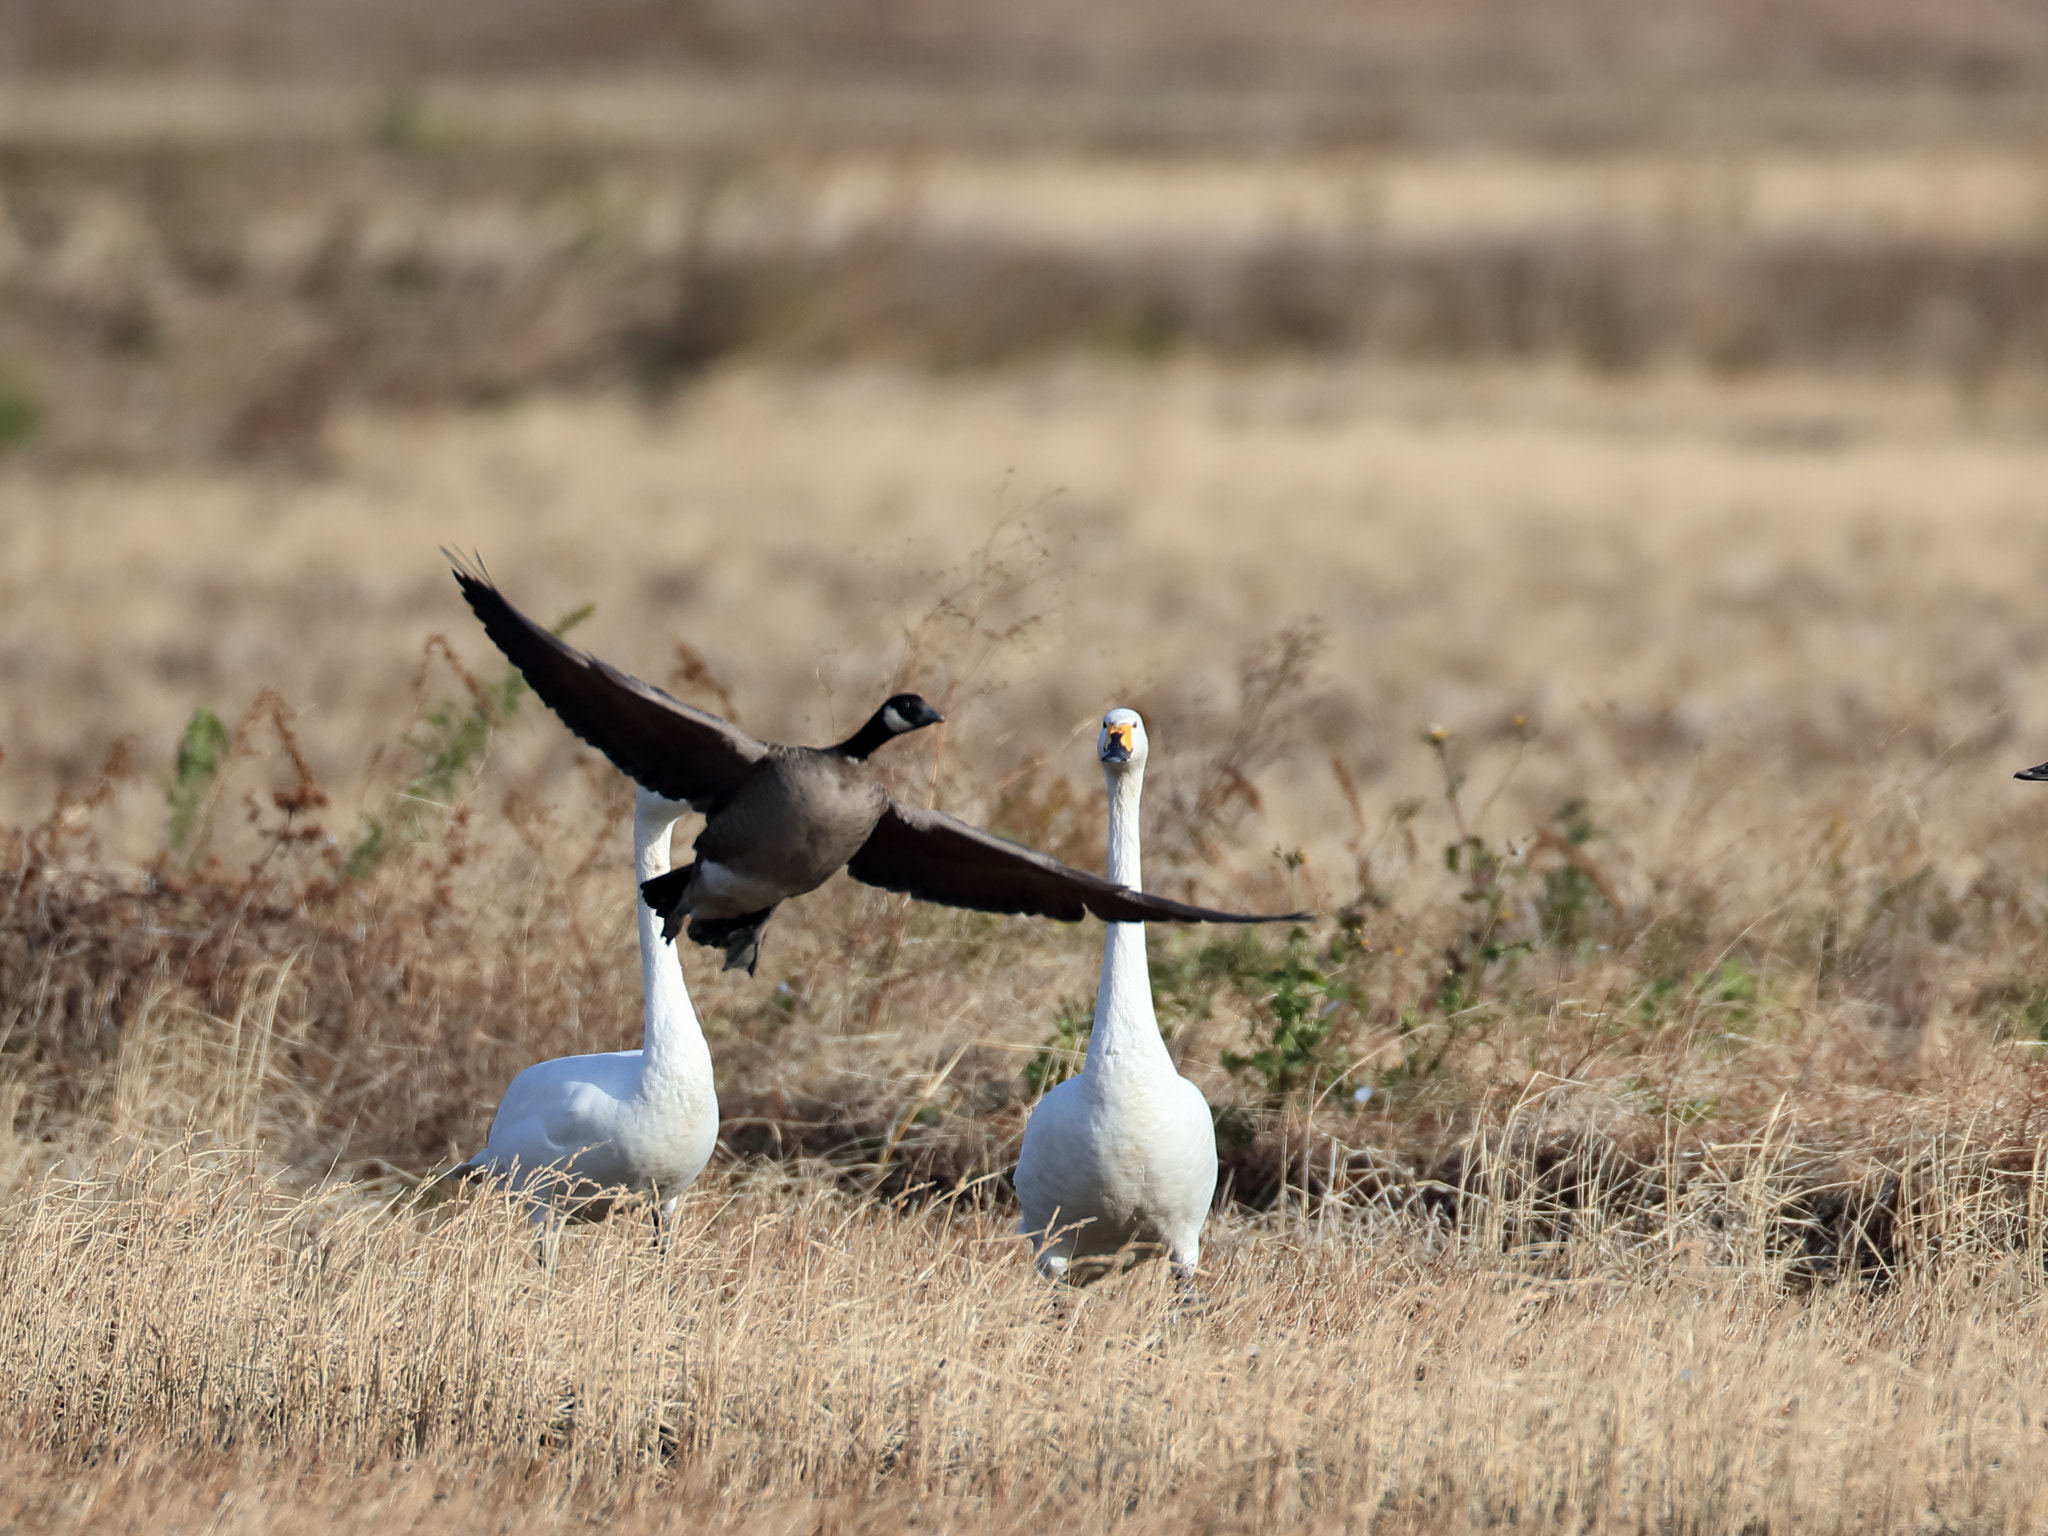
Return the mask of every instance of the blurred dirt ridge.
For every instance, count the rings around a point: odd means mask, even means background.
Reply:
[[[212,67],[334,73],[405,69],[601,69],[692,62],[995,72],[1099,71],[1139,75],[1171,71],[1230,77],[1283,72],[1368,79],[1402,74],[1521,76],[1579,72],[1864,72],[1911,76],[1951,74],[1993,86],[2048,61],[2048,25],[2022,0],[1965,0],[1933,7],[1897,0],[1874,3],[1692,0],[1650,8],[1609,0],[1464,0],[1347,6],[1328,0],[1283,0],[1251,10],[1207,0],[1122,0],[1113,5],[861,0],[826,7],[708,0],[447,0],[426,8],[396,0],[351,0],[346,6],[238,0],[69,0],[11,6],[0,34],[0,60],[17,69]]]
[[[2048,375],[2048,226],[2007,213],[2048,200],[2041,175],[1999,155],[1921,167],[1899,160],[1867,167],[1868,191],[1768,157],[1735,168],[1630,162],[1526,173],[1556,185],[1519,215],[1484,211],[1516,166],[1433,157],[1301,172],[1305,214],[1228,165],[1180,189],[1153,187],[1137,166],[857,163],[823,171],[771,155],[544,159],[495,150],[420,156],[236,149],[0,153],[0,261],[12,296],[0,310],[0,391],[35,413],[3,446],[19,456],[136,464],[226,456],[318,468],[337,408],[496,407],[537,390],[631,388],[660,398],[735,360],[814,368],[873,363],[951,371],[991,369],[1076,353],[1141,363],[1194,355],[1227,362],[1338,358],[1408,365],[1558,364],[1619,375],[1678,369],[1737,379],[1762,373],[1939,378],[1982,397],[2038,390]],[[1128,189],[1141,203],[1089,235],[1090,209]],[[1038,213],[999,211],[1008,196],[1026,196]]]

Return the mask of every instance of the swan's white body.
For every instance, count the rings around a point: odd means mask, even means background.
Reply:
[[[641,789],[635,812],[636,901],[644,997],[644,1031],[641,1049],[561,1058],[538,1063],[517,1074],[501,1100],[485,1147],[455,1171],[494,1174],[528,1195],[535,1223],[541,1226],[544,1258],[552,1261],[562,1215],[597,1218],[610,1210],[603,1192],[624,1189],[653,1196],[658,1229],[664,1233],[681,1194],[705,1169],[717,1141],[718,1112],[709,1051],[685,985],[676,948],[661,939],[659,916],[637,897],[638,883],[668,872],[671,828],[690,808]]]
[[[1015,1180],[1023,1211],[1020,1230],[1033,1241],[1040,1270],[1053,1278],[1068,1274],[1071,1265],[1097,1273],[1123,1255],[1137,1260],[1163,1252],[1177,1271],[1188,1276],[1199,1262],[1201,1232],[1213,1199],[1218,1169],[1212,1114],[1198,1089],[1178,1073],[1160,1034],[1153,1007],[1142,923],[1110,924],[1084,1070],[1045,1094],[1027,1124]],[[1109,789],[1109,877],[1133,889],[1141,889],[1139,811],[1147,744],[1142,721],[1134,711],[1119,709],[1107,714],[1098,747]]]

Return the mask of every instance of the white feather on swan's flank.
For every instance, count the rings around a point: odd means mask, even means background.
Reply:
[[[1185,1279],[1199,1264],[1200,1236],[1213,1199],[1218,1169],[1212,1115],[1198,1088],[1178,1073],[1158,1029],[1147,969],[1143,923],[1110,923],[1084,1069],[1043,1096],[1027,1124],[1015,1180],[1023,1211],[1020,1229],[1033,1242],[1038,1266],[1047,1276],[1081,1279],[1126,1255],[1142,1259],[1162,1252]],[[1134,890],[1141,889],[1139,811],[1148,742],[1141,717],[1126,708],[1108,712],[1097,744],[1109,791],[1109,878]]]
[[[638,1049],[545,1060],[518,1073],[503,1095],[485,1147],[454,1172],[496,1175],[527,1195],[533,1219],[541,1229],[543,1259],[552,1265],[562,1217],[609,1189],[651,1194],[663,1241],[681,1194],[707,1166],[718,1135],[718,1112],[710,1055],[674,947],[662,941],[659,916],[636,898],[644,1003],[642,1046]],[[669,871],[671,829],[689,806],[640,789],[634,819],[636,884]]]

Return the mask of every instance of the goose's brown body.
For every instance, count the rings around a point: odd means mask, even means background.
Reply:
[[[695,844],[695,863],[647,885],[646,900],[662,916],[664,936],[672,940],[687,920],[692,940],[726,948],[728,967],[744,967],[751,974],[758,959],[759,932],[778,901],[816,889],[858,853],[889,806],[889,796],[853,761],[822,749],[776,746],[732,798],[710,817]]]
[[[776,885],[788,896],[815,889],[859,853],[889,805],[889,796],[859,763],[824,750],[801,747],[776,747],[736,795],[708,820],[694,847],[698,861],[716,864],[742,878]],[[705,915],[738,915],[708,909]]]

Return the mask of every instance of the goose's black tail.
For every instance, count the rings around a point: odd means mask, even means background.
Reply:
[[[742,969],[750,976],[755,974],[762,931],[773,910],[769,909],[733,918],[692,918],[688,926],[688,937],[696,943],[725,950],[724,970]]]
[[[671,871],[642,882],[641,889],[644,901],[663,921],[663,938],[672,942],[689,915],[685,901],[688,886],[697,869],[694,863],[681,869]]]
[[[762,929],[772,913],[773,907],[735,917],[694,917],[687,906],[688,890],[698,867],[694,864],[644,881],[640,887],[646,904],[662,919],[664,940],[673,941],[686,924],[689,939],[696,943],[725,950],[725,969],[741,969],[751,976],[755,973]]]

